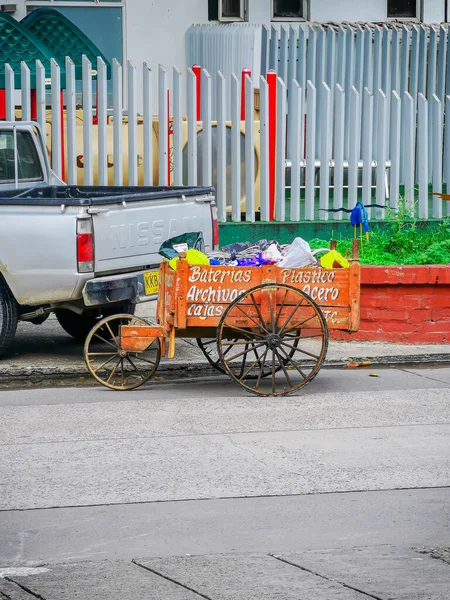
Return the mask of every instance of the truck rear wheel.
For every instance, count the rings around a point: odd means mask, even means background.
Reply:
[[[59,309],[55,311],[56,317],[62,328],[72,337],[77,341],[84,342],[87,336],[92,329],[101,319],[118,314],[127,314],[134,315],[135,309],[135,305],[130,302],[109,307],[105,307],[95,312],[87,311],[81,315],[67,309]]]
[[[14,337],[17,328],[18,320],[18,308],[14,298],[5,284],[0,277],[0,356],[4,355],[7,351]]]

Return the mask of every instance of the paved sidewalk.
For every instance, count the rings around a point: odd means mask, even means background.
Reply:
[[[75,341],[62,330],[55,318],[53,314],[45,323],[39,326],[27,323],[19,324],[18,332],[9,356],[0,361],[0,384],[17,381],[22,381],[31,384],[59,378],[67,379],[74,378],[84,382],[79,378],[89,377],[83,358],[83,346]],[[450,345],[404,345],[387,343],[330,341],[325,365],[336,367],[343,366],[352,361],[359,362],[370,360],[374,366],[408,364],[420,365],[431,364],[450,364]],[[184,377],[217,374],[209,365],[193,339],[177,339],[176,354],[173,360],[163,359],[157,373],[158,376]],[[156,304],[152,302],[138,306],[136,314],[145,318],[153,318]]]

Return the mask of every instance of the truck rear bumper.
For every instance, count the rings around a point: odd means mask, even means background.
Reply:
[[[156,299],[156,294],[146,296],[144,290],[144,271],[97,278],[89,280],[85,285],[83,291],[83,298],[86,306],[104,306],[112,303],[127,302],[140,303]]]

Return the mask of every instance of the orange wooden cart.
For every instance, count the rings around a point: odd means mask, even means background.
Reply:
[[[116,315],[102,320],[90,332],[85,345],[85,360],[91,374],[102,384],[115,390],[129,390],[140,386],[154,375],[162,355],[174,358],[176,338],[196,338],[201,349],[210,363],[221,372],[226,373],[247,390],[259,395],[283,395],[296,391],[315,377],[325,359],[328,343],[328,329],[337,329],[355,332],[359,326],[360,268],[358,258],[358,246],[355,242],[349,268],[329,269],[314,268],[286,269],[274,266],[250,267],[192,266],[181,256],[174,271],[166,262],[161,265],[156,324],[152,324],[140,318],[129,315]]]

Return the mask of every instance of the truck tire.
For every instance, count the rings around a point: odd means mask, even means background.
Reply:
[[[84,342],[87,336],[96,323],[105,317],[112,316],[116,314],[129,314],[133,315],[135,311],[135,305],[130,302],[103,308],[94,315],[90,312],[83,313],[81,315],[67,309],[59,309],[55,311],[56,318],[61,326],[71,337],[80,342]]]
[[[4,283],[0,277],[0,356],[4,355],[7,351],[15,335],[18,322],[18,308],[15,300],[5,283]]]

